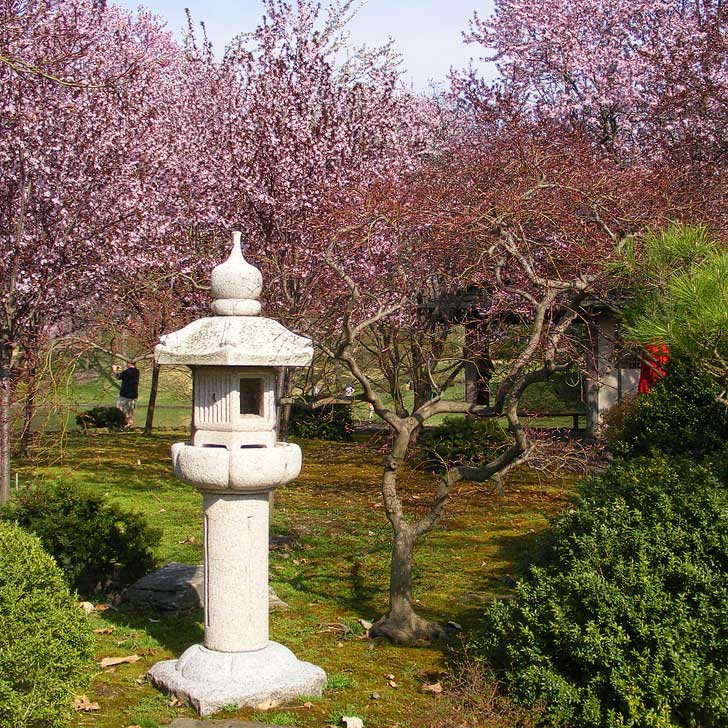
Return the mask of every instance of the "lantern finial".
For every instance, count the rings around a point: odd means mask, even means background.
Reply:
[[[227,260],[213,269],[211,277],[211,292],[213,297],[212,310],[216,315],[227,316],[255,316],[259,314],[262,308],[258,301],[262,288],[262,274],[256,267],[249,264],[243,257],[241,246],[241,233],[237,230],[233,235],[233,248]]]

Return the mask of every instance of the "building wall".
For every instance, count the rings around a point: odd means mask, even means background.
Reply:
[[[616,322],[611,314],[600,314],[595,320],[591,330],[592,348],[587,357],[588,378],[587,387],[587,405],[588,409],[587,424],[587,431],[593,435],[597,434],[604,412],[623,398],[637,392],[640,371],[633,361],[625,362],[626,366],[622,366],[614,353],[619,339]]]

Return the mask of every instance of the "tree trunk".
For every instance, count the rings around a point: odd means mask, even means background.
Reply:
[[[144,430],[143,434],[146,436],[152,436],[153,424],[158,390],[160,366],[156,361],[153,361],[148,406],[147,410]]]
[[[30,364],[26,367],[27,387],[27,393],[23,408],[23,426],[20,439],[19,450],[21,456],[27,458],[29,455],[29,449],[32,438],[32,423],[36,410],[36,398],[38,390],[38,383],[37,366],[34,364]]]
[[[29,454],[30,443],[32,438],[32,432],[31,427],[33,418],[36,410],[35,405],[35,395],[36,393],[34,385],[29,385],[29,390],[23,408],[23,427],[20,439],[19,447],[19,451],[22,457],[27,458]]]
[[[278,440],[287,441],[292,407],[289,403],[279,406],[278,429]],[[290,398],[293,386],[293,380],[288,367],[281,367],[277,383],[279,398]]]
[[[490,406],[490,381],[493,375],[494,367],[489,351],[488,328],[487,322],[477,319],[465,322],[465,338],[463,354],[466,362],[464,371],[465,377],[465,401],[472,404]]]
[[[382,491],[387,517],[393,527],[393,541],[390,570],[389,612],[375,623],[369,631],[370,637],[384,636],[396,643],[405,644],[442,637],[444,632],[440,625],[421,617],[414,611],[412,599],[412,566],[413,550],[419,536],[412,526],[406,522],[396,490],[397,482],[397,470],[406,457],[411,432],[399,432],[392,445],[391,451],[385,462],[382,484]]]
[[[409,644],[422,640],[432,640],[444,636],[444,631],[439,624],[423,618],[416,613],[413,607],[412,592],[412,563],[413,551],[416,539],[411,528],[406,526],[395,530],[390,569],[389,613],[374,624],[369,632],[370,637],[384,636],[398,644]]]
[[[1,367],[0,372],[0,503],[4,504],[8,502],[10,491],[10,420],[11,384],[10,373],[8,367]]]

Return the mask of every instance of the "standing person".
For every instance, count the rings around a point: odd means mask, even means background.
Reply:
[[[129,361],[125,370],[120,371],[118,366],[112,364],[112,373],[121,381],[121,385],[118,397],[116,403],[116,407],[122,411],[126,417],[126,426],[130,428],[133,426],[134,409],[135,409],[138,397],[138,389],[140,374],[133,361]]]

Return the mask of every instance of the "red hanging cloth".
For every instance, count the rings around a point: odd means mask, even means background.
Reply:
[[[638,393],[645,394],[649,393],[653,385],[660,379],[665,376],[665,367],[669,359],[669,350],[665,344],[650,344],[645,347],[645,354],[640,366],[640,377],[638,387]]]

